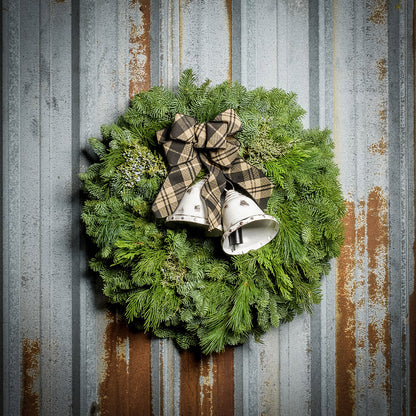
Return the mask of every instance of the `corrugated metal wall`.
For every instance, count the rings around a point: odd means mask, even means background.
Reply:
[[[416,415],[416,295],[414,289],[414,98],[413,1],[407,0],[181,0],[177,1],[159,0],[4,0],[2,4],[2,258],[3,273],[2,298],[2,394],[4,415],[334,415]],[[107,306],[100,292],[100,283],[87,269],[88,246],[81,231],[78,172],[87,167],[87,137],[99,136],[100,124],[113,122],[128,106],[129,97],[156,84],[175,88],[181,71],[192,66],[201,81],[208,77],[215,83],[228,79],[238,80],[248,87],[279,87],[297,92],[299,102],[308,112],[304,126],[328,126],[333,132],[347,209],[345,246],[330,275],[322,278],[323,300],[312,316],[305,314],[267,334],[262,345],[252,341],[218,355],[197,358],[193,353],[179,353],[172,343],[130,332],[117,311]]]

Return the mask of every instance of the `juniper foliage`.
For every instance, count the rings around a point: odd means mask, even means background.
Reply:
[[[198,347],[205,353],[221,352],[227,345],[243,344],[252,333],[258,340],[263,333],[305,311],[311,311],[313,304],[320,301],[320,278],[329,271],[329,260],[339,255],[343,239],[342,219],[344,215],[344,205],[338,181],[338,170],[333,161],[333,147],[329,130],[304,130],[301,121],[304,111],[296,102],[295,95],[279,89],[266,90],[261,88],[249,91],[237,82],[211,86],[209,80],[198,87],[192,70],[186,70],[181,77],[177,94],[162,87],[153,87],[150,91],[137,94],[125,114],[114,124],[102,127],[102,140],[90,138],[90,144],[97,156],[97,162],[80,175],[87,197],[81,214],[87,231],[97,246],[95,257],[90,260],[90,267],[101,276],[108,299],[124,307],[127,320],[132,324],[159,337],[173,339],[180,348]],[[151,206],[167,174],[163,151],[156,145],[154,132],[171,124],[177,112],[193,116],[200,122],[208,121],[227,108],[233,108],[242,120],[243,130],[235,136],[241,143],[240,155],[247,161],[265,172],[276,186],[268,204],[268,214],[275,216],[280,224],[279,233],[269,244],[256,251],[243,255],[230,257],[222,252],[219,238],[204,238],[191,227],[169,229],[163,220],[156,220],[152,215]]]

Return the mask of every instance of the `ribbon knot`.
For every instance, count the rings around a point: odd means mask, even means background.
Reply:
[[[177,113],[171,126],[156,132],[157,142],[163,146],[170,167],[170,171],[152,207],[155,217],[162,218],[172,215],[187,189],[193,182],[203,166],[208,170],[209,175],[201,191],[201,196],[205,200],[209,230],[221,227],[221,195],[224,190],[227,180],[234,183],[244,189],[256,202],[262,209],[266,208],[268,200],[273,190],[273,185],[261,171],[244,161],[238,154],[240,143],[232,135],[241,130],[241,121],[233,109],[229,109],[218,115],[211,122],[199,123],[193,117]]]

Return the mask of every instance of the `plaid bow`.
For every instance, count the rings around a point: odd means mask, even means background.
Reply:
[[[240,143],[232,135],[241,130],[241,121],[233,109],[228,109],[215,117],[213,121],[199,124],[193,117],[182,114],[177,114],[171,127],[160,130],[156,132],[158,143],[163,145],[166,156],[171,169],[162,187],[153,204],[152,209],[156,217],[163,218],[172,214],[175,210],[187,189],[191,185],[203,166],[208,170],[209,175],[200,193],[206,204],[209,230],[219,228],[221,224],[221,195],[224,190],[227,179],[244,189],[256,202],[264,210],[267,206],[267,202],[273,190],[273,185],[262,172],[242,159],[238,154]]]

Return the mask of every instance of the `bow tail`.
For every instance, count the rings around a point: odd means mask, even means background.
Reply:
[[[252,197],[262,210],[266,210],[268,200],[272,193],[274,186],[272,182],[257,168],[244,161],[241,157],[237,157],[232,164],[230,168],[226,170],[225,176],[232,182],[239,185],[243,189]]]
[[[225,188],[226,183],[226,179],[221,169],[207,162],[206,157],[201,155],[201,158],[204,163],[205,168],[208,170],[209,174],[201,191],[201,194],[205,202],[207,213],[207,218],[209,226],[208,231],[211,231],[215,229],[221,229],[221,196]]]
[[[173,167],[165,180],[152,206],[152,210],[157,218],[163,218],[173,214],[188,187],[190,186],[200,171],[201,169],[201,164],[198,159],[195,158],[189,162]]]

